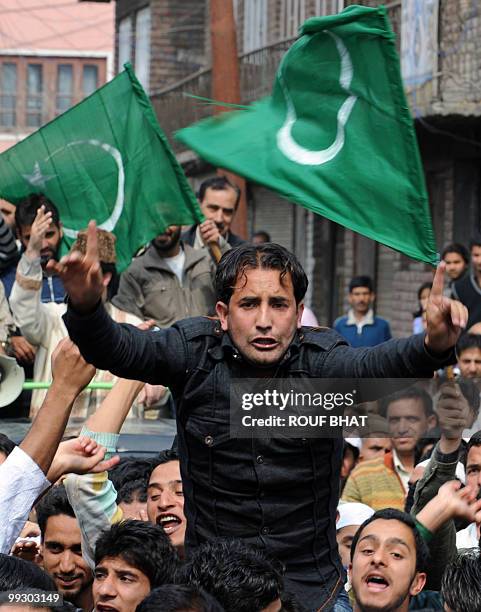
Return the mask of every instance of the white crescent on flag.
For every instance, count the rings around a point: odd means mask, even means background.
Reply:
[[[343,149],[345,138],[345,127],[357,99],[349,90],[353,76],[353,68],[351,58],[347,49],[342,40],[336,35],[328,31],[324,31],[320,34],[327,34],[334,39],[341,61],[341,69],[339,83],[344,91],[349,94],[337,113],[337,133],[335,141],[328,148],[317,150],[310,150],[299,145],[292,136],[292,130],[297,120],[297,116],[294,104],[282,72],[283,61],[280,65],[278,75],[287,106],[286,120],[277,133],[277,145],[280,151],[289,159],[297,164],[316,166],[321,165],[333,159]]]
[[[116,148],[106,143],[93,139],[75,141],[71,142],[55,151],[43,161],[47,162],[61,152],[68,148],[83,145],[87,145],[99,147],[112,156],[118,169],[117,190],[114,207],[111,214],[107,220],[101,223],[98,227],[107,231],[113,231],[123,211],[125,199],[124,189],[125,185],[125,172],[122,157],[120,151]],[[47,181],[52,179],[57,175],[43,175],[41,171],[39,162],[37,161],[34,166],[34,172],[30,175],[22,175],[32,186],[44,188]],[[66,236],[73,239],[77,237],[78,231],[64,226],[63,231]]]

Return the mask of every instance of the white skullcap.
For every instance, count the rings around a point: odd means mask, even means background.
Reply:
[[[344,527],[354,525],[360,526],[364,521],[371,517],[374,513],[373,509],[365,504],[353,502],[340,503],[337,508],[339,515],[339,519],[336,525],[336,530],[338,531]]]
[[[361,438],[357,437],[354,437],[350,438],[346,438],[345,441],[351,445],[359,450],[361,450],[362,446],[362,442]]]

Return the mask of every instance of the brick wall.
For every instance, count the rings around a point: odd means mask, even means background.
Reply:
[[[207,26],[208,22],[208,8],[206,0],[183,0],[179,2],[175,0],[153,0],[151,6],[152,31],[151,36],[151,89],[156,90],[180,80],[206,66],[205,46],[209,31]]]
[[[174,0],[129,0],[116,0],[116,58],[118,53],[118,33],[119,21],[130,15],[133,15],[133,29],[135,33],[135,15],[138,10],[150,5],[151,13],[151,50],[150,87],[151,91],[155,91],[184,78],[207,66],[209,61],[209,55],[208,0],[183,0],[179,2]]]
[[[463,114],[474,113],[479,114],[481,110],[481,90],[479,85],[481,78],[481,16],[479,12],[479,3],[471,0],[450,0],[441,3],[440,28],[441,35],[440,54],[440,66],[441,76],[440,80],[442,104],[445,112],[459,112]]]

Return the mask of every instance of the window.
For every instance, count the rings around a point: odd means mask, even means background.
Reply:
[[[267,44],[267,0],[245,0],[244,9],[244,21],[243,44],[243,51],[246,53],[261,48]]]
[[[13,63],[2,63],[1,78],[0,111],[0,124],[5,127],[14,127],[16,123],[17,83],[17,66]]]
[[[138,79],[147,92],[149,88],[150,66],[150,34],[151,22],[150,7],[147,7],[137,12],[136,17],[136,31],[135,54],[135,71]]]
[[[288,38],[297,36],[299,27],[304,22],[306,17],[305,8],[305,0],[282,0],[281,11],[281,34],[283,38]]]
[[[41,127],[43,120],[43,67],[39,64],[29,64],[27,67],[27,93],[26,116],[26,123],[27,127]]]
[[[57,85],[56,108],[56,114],[60,114],[71,108],[73,101],[73,67],[69,64],[59,64],[57,67]]]
[[[126,62],[130,62],[132,57],[132,18],[128,17],[120,21],[119,26],[119,36],[118,59],[118,72],[123,71],[123,66]]]
[[[316,4],[315,8],[316,12],[316,16],[321,16],[335,14],[343,10],[344,6],[344,0],[316,0]]]
[[[98,67],[94,65],[83,65],[82,86],[82,94],[84,98],[92,94],[98,87]]]

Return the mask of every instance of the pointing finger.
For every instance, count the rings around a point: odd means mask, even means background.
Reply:
[[[433,280],[430,297],[438,300],[443,298],[445,265],[444,260],[437,266],[435,275]]]
[[[95,220],[91,220],[88,225],[87,233],[87,237],[86,258],[90,261],[96,261],[98,258],[97,230],[97,229]]]
[[[451,319],[454,326],[464,329],[467,324],[468,312],[465,306],[460,302],[452,300],[450,304],[451,308]]]

